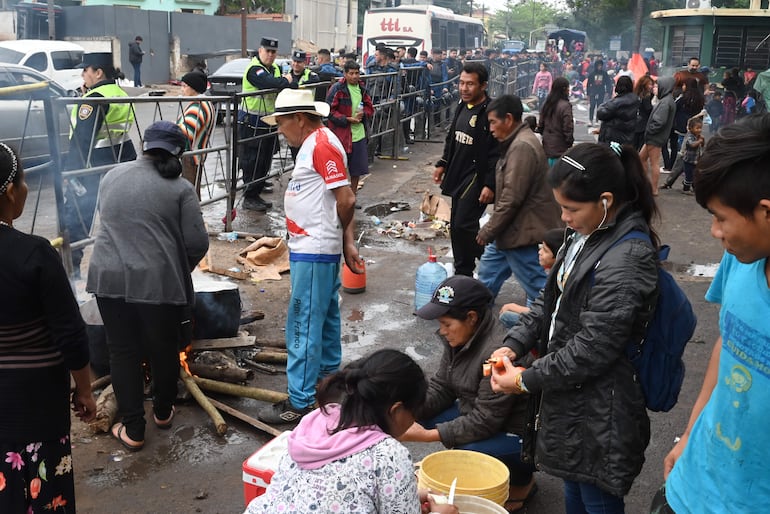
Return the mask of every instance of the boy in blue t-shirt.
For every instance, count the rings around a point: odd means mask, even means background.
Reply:
[[[751,513],[763,511],[770,503],[770,481],[766,480],[770,456],[770,351],[770,169],[767,164],[770,157],[770,114],[746,118],[735,124],[724,127],[710,139],[700,160],[695,178],[695,195],[697,202],[712,214],[711,235],[721,240],[726,251],[714,280],[706,295],[708,301],[720,304],[720,335],[712,352],[701,391],[695,403],[686,430],[664,461],[665,484],[653,500],[650,512],[657,514]]]

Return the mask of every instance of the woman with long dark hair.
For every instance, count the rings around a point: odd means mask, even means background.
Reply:
[[[669,171],[673,170],[676,159],[683,140],[687,132],[687,126],[688,120],[702,111],[705,105],[705,98],[695,78],[690,77],[685,80],[682,93],[676,100],[676,109],[673,128],[670,135],[668,153],[665,146],[663,148],[664,168]]]
[[[322,381],[318,388],[317,397],[320,408],[304,416],[288,438],[288,452],[282,457],[265,493],[250,502],[244,514],[287,512],[349,512],[393,514],[408,514],[426,513],[458,514],[455,505],[439,505],[424,491],[418,492],[412,461],[406,448],[397,440],[414,422],[414,412],[425,399],[427,385],[423,371],[410,357],[396,350],[383,349],[351,363]]]
[[[182,338],[181,324],[194,298],[191,271],[208,250],[208,239],[195,190],[191,183],[181,178],[182,166],[179,157],[186,147],[188,139],[174,122],[158,121],[149,126],[144,134],[143,155],[135,161],[115,166],[104,178],[100,186],[100,224],[88,272],[87,290],[95,295],[107,336],[112,382],[122,420],[112,427],[112,434],[130,452],[143,448],[145,428],[143,358],[148,357],[152,368],[154,422],[160,428],[170,428],[174,415],[173,403],[175,398],[179,366],[178,350]]]
[[[626,351],[628,343],[641,340],[657,296],[657,236],[651,225],[658,212],[649,182],[633,147],[587,143],[572,148],[549,170],[548,179],[568,227],[566,242],[559,252],[542,294],[506,336],[503,347],[494,353],[504,359],[505,373],[493,369],[492,390],[518,394],[528,391],[532,413],[538,412],[539,431],[526,433],[524,445],[541,470],[565,480],[566,513],[615,514],[624,513],[624,498],[641,469],[651,433],[644,395]],[[535,347],[540,356],[524,371],[511,365]],[[624,238],[631,232],[643,233],[638,237]]]
[[[565,77],[559,77],[554,80],[549,94],[545,101],[541,110],[537,130],[542,136],[542,143],[550,166],[566,151],[571,147],[574,141],[574,121],[571,104],[569,100],[569,83]]]
[[[0,448],[0,512],[11,513],[76,511],[70,435],[70,401],[77,416],[86,421],[93,419],[97,409],[91,390],[88,343],[85,326],[60,258],[47,240],[20,232],[13,227],[13,221],[22,214],[27,196],[27,186],[18,152],[0,142],[0,249],[0,283],[3,293],[0,297]],[[71,376],[76,387],[70,394]]]
[[[638,79],[634,87],[634,93],[639,99],[639,105],[634,134],[634,140],[633,145],[638,152],[644,144],[644,135],[647,123],[653,108],[652,104],[652,100],[655,95],[655,89],[656,85],[653,79],[648,75],[644,75]]]

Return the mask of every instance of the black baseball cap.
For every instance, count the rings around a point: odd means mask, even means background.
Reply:
[[[416,311],[416,315],[424,319],[432,320],[444,315],[451,309],[457,308],[462,309],[475,310],[486,308],[493,299],[493,294],[483,283],[470,277],[462,275],[455,275],[443,281],[436,289],[430,301],[422,307]]]
[[[187,138],[178,125],[168,120],[161,120],[152,124],[145,130],[143,144],[143,150],[147,150],[159,148],[165,150],[173,155],[180,155],[184,150],[187,143]]]

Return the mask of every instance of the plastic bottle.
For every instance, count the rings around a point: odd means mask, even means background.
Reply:
[[[435,255],[429,250],[428,262],[421,265],[417,270],[415,284],[415,310],[417,310],[429,302],[435,290],[441,282],[447,278],[447,271],[442,265],[438,263]]]

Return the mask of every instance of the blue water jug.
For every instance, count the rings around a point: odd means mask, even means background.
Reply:
[[[416,274],[415,287],[415,310],[417,310],[429,302],[434,292],[441,282],[447,278],[447,270],[437,262],[436,256],[431,253],[427,262],[418,267]]]

